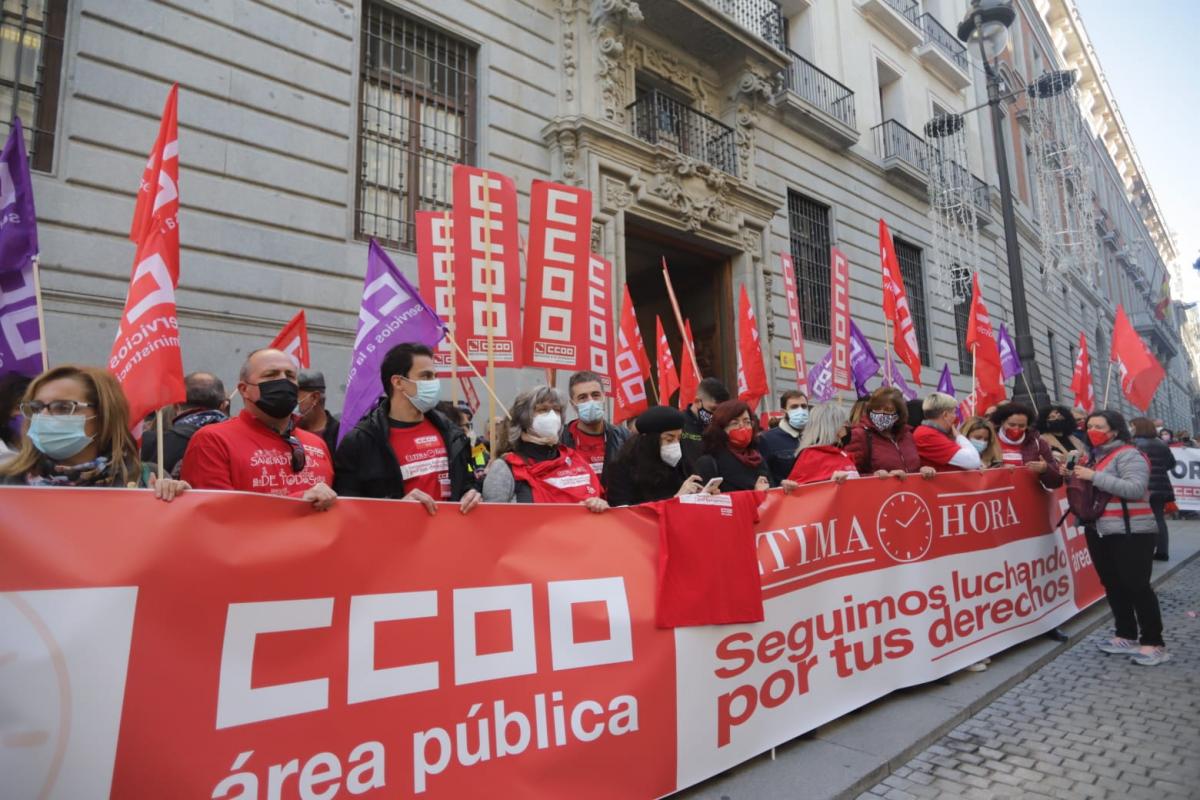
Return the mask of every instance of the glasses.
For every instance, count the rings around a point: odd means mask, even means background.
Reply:
[[[69,400],[56,400],[48,403],[37,401],[29,401],[21,403],[19,407],[21,414],[28,418],[40,414],[47,414],[51,416],[67,416],[74,415],[78,409],[96,407],[93,403]]]
[[[289,420],[287,428],[280,434],[290,449],[291,453],[291,460],[290,465],[294,473],[299,473],[306,467],[306,455],[303,444],[292,434],[296,427],[294,418]]]

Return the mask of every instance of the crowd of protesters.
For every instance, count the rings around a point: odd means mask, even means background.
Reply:
[[[162,444],[149,424],[138,447],[120,386],[106,369],[60,365],[31,380],[10,376],[0,382],[0,482],[11,485],[146,488],[165,502],[192,488],[236,490],[297,497],[319,511],[333,507],[340,496],[414,501],[435,515],[441,503],[453,503],[465,515],[482,503],[574,503],[593,513],[690,494],[781,489],[789,494],[805,484],[866,478],[901,480],[958,470],[1028,469],[1048,491],[1065,484],[1116,621],[1115,635],[1100,648],[1151,666],[1167,660],[1158,602],[1150,583],[1152,559],[1168,559],[1167,508],[1174,498],[1167,473],[1176,465],[1170,444],[1193,444],[1188,432],[1172,432],[1144,416],[1127,422],[1119,412],[1050,406],[1039,413],[1014,401],[962,420],[957,400],[939,392],[908,403],[896,388],[879,388],[848,411],[838,401],[814,405],[798,390],[783,392],[776,424],[764,430],[754,412],[713,376],[700,380],[694,402],[682,411],[657,405],[621,426],[607,419],[608,399],[601,376],[585,371],[570,376],[567,398],[545,384],[520,393],[506,412],[477,432],[471,407],[444,401],[432,351],[421,343],[393,346],[381,364],[382,397],[349,431],[327,407],[323,373],[298,369],[292,357],[278,350],[262,349],[249,354],[237,375],[242,411],[230,417],[230,398],[217,375],[196,371],[185,378],[186,399],[165,419]]]

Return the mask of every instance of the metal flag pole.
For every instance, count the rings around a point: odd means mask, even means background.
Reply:
[[[40,254],[35,254],[31,260],[32,275],[34,287],[35,305],[42,362],[42,371],[49,370],[48,348],[40,279]]]
[[[680,332],[689,353],[697,381],[702,379],[696,358],[693,344],[687,335],[680,309],[668,271],[665,256],[662,256],[662,272],[669,297]]]

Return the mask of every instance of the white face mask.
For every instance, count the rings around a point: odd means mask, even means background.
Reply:
[[[535,415],[531,423],[530,432],[541,439],[558,441],[561,428],[561,417],[555,410],[541,413]]]
[[[663,462],[672,467],[676,466],[682,458],[682,448],[680,442],[678,441],[660,445],[660,456]]]

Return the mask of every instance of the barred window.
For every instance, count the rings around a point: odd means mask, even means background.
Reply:
[[[476,54],[473,47],[398,12],[383,3],[366,2],[363,11],[357,201],[355,230],[359,238],[373,237],[390,246],[411,251],[415,246],[415,210],[449,208],[452,200],[452,170],[454,163],[475,163]]]
[[[926,366],[931,364],[925,296],[925,283],[921,249],[906,242],[896,239],[894,244],[918,341],[921,360]]]
[[[821,343],[830,343],[830,294],[831,276],[830,253],[831,249],[829,207],[798,193],[789,191],[788,196],[790,249],[793,260],[803,334],[806,340]]]
[[[68,0],[4,0],[0,10],[0,104],[0,136],[7,138],[13,116],[19,116],[24,128],[27,152],[32,170],[51,171],[53,161],[63,57],[63,42]]]

